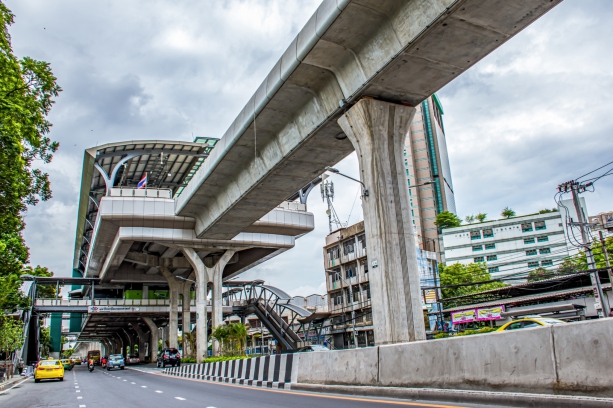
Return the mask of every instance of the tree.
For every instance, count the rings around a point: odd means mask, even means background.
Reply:
[[[22,346],[23,342],[23,326],[21,321],[10,317],[0,312],[0,351],[5,355],[5,366],[7,365],[13,352]]]
[[[469,224],[472,224],[475,220],[475,219],[474,215],[468,215],[465,217],[465,221]]]
[[[8,27],[14,22],[14,15],[0,0],[0,281],[5,281],[2,287],[13,294],[3,294],[3,300],[8,309],[15,309],[23,305],[23,300],[18,293],[21,282],[19,276],[23,265],[28,261],[29,253],[23,239],[22,232],[25,226],[22,216],[28,205],[34,205],[40,200],[46,201],[52,197],[48,175],[37,168],[33,168],[33,162],[37,160],[43,163],[50,162],[59,145],[46,136],[50,131],[51,123],[46,119],[54,102],[52,98],[57,97],[62,88],[58,86],[48,63],[26,57],[19,60],[13,53]]]
[[[38,265],[36,267],[28,266],[22,269],[23,274],[28,274],[33,276],[42,277],[53,277],[55,274],[47,269],[49,268]],[[41,298],[56,298],[56,284],[44,285],[37,284],[37,292],[36,297]]]
[[[535,282],[543,280],[552,278],[556,276],[556,272],[548,270],[542,267],[539,267],[529,272],[527,279],[527,282]]]
[[[479,213],[474,217],[480,222],[484,222],[487,217],[487,214],[485,213]]]
[[[505,207],[502,212],[501,215],[503,217],[507,219],[508,219],[515,216],[516,215],[515,211],[508,207]]]
[[[553,212],[557,212],[559,210],[556,208],[552,208],[551,210],[549,209],[545,209],[539,210],[539,214],[544,214]]]
[[[44,356],[48,356],[52,349],[52,340],[49,327],[40,327],[40,333],[39,342],[41,349],[40,353],[41,357]]]
[[[436,219],[434,223],[439,229],[451,228],[460,226],[462,221],[454,214],[448,211],[444,211],[436,215]]]
[[[224,354],[233,356],[241,354],[244,354],[245,344],[246,346],[247,328],[241,323],[232,323],[230,324],[217,326],[212,333],[211,337],[218,341]]]
[[[464,264],[457,263],[447,266],[443,264],[439,265],[440,282],[443,287],[448,286],[463,285],[459,286],[442,289],[442,295],[444,299],[467,295],[474,293],[508,286],[507,284],[500,282],[477,283],[480,282],[486,282],[492,279],[488,271],[485,263],[476,263]],[[464,285],[474,283],[474,285]]]

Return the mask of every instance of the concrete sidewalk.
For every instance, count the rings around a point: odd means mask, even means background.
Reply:
[[[6,390],[11,388],[18,383],[23,380],[26,380],[32,377],[26,376],[15,375],[15,376],[8,380],[4,382],[0,383],[0,393],[1,393]]]
[[[495,406],[553,408],[613,407],[613,398],[600,398],[580,396],[552,395],[545,394],[523,393],[457,390],[447,389],[412,388],[394,387],[353,386],[333,385],[327,385],[298,383],[292,385],[292,390],[360,396],[382,397],[413,400],[495,405]]]

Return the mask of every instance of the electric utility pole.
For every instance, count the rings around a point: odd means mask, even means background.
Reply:
[[[580,203],[579,193],[584,192],[587,186],[572,180],[558,186],[558,192],[571,192],[574,206],[577,216],[577,221],[570,223],[570,229],[574,226],[578,226],[581,232],[582,247],[585,250],[588,268],[594,270],[596,267],[592,252],[590,239],[588,229],[588,225]],[[594,288],[595,305],[599,318],[608,317],[610,313],[608,305],[605,301],[598,272],[596,271],[590,274],[591,282]]]

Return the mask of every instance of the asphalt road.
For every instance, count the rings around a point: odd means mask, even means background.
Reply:
[[[43,381],[35,384],[33,379],[27,380],[19,386],[0,395],[0,406],[4,408],[34,408],[51,407],[55,408],[134,407],[151,408],[160,407],[239,408],[264,408],[277,407],[308,408],[326,407],[345,408],[407,406],[408,407],[441,408],[474,407],[476,405],[457,405],[445,403],[439,403],[392,400],[265,389],[242,386],[237,386],[174,378],[160,375],[158,371],[151,367],[134,367],[140,369],[115,370],[108,372],[97,367],[93,373],[88,372],[85,366],[76,366],[72,371],[66,371],[64,381]]]

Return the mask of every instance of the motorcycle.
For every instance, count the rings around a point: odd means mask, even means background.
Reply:
[[[95,362],[92,361],[88,362],[88,368],[89,372],[93,372],[94,370],[94,363]]]

